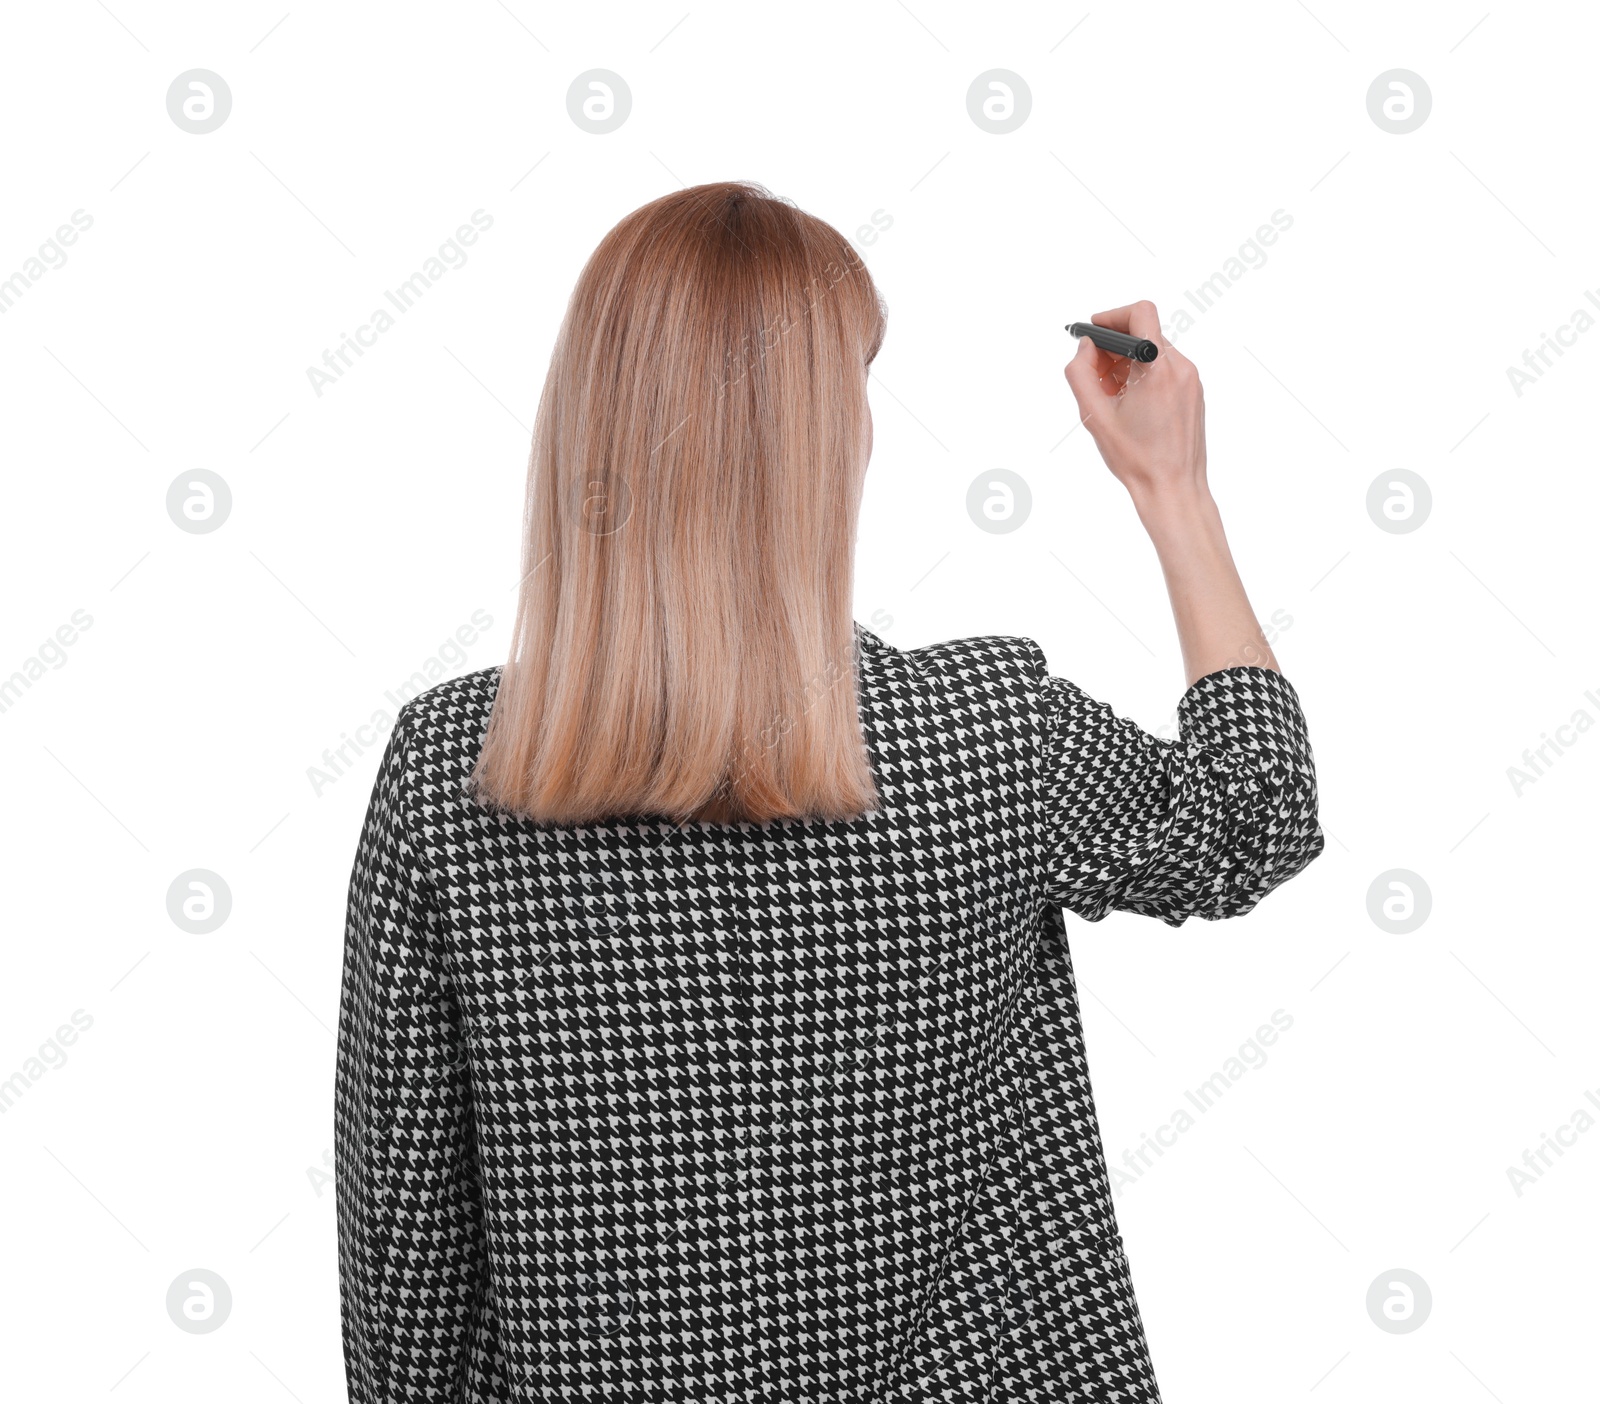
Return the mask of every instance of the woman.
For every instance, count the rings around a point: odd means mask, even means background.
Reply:
[[[1134,503],[1165,568],[1187,674],[1178,741],[1158,740],[1056,676],[1029,639],[985,636],[901,651],[852,621],[852,550],[870,435],[866,381],[885,323],[870,277],[838,232],[754,186],[730,182],[690,188],[644,206],[608,233],[577,282],[539,407],[529,478],[524,577],[510,661],[435,687],[403,707],[381,764],[350,884],[337,1085],[340,1262],[352,1401],[566,1399],[735,1401],[1158,1400],[1099,1143],[1062,910],[1096,921],[1115,908],[1179,923],[1241,915],[1322,851],[1312,758],[1295,692],[1280,674],[1238,580],[1206,482],[1201,385],[1144,302],[1094,319],[1159,342],[1159,360],[1139,367],[1081,344],[1066,372],[1083,420]]]

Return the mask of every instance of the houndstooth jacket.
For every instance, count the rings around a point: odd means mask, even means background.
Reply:
[[[931,1401],[1160,1401],[1103,1164],[1062,909],[1093,922],[1118,909],[1177,924],[1242,915],[1322,851],[1312,755],[1295,689],[1275,670],[1236,666],[1202,677],[1181,696],[1179,740],[1158,739],[1056,676],[1031,640],[984,636],[902,651],[856,626],[861,721],[882,803],[859,820],[715,825],[627,819],[563,829],[495,814],[462,797],[495,697],[499,668],[440,684],[403,707],[382,759],[349,886],[336,1085],[339,1260],[349,1397],[353,1402],[565,1400],[926,1404]]]

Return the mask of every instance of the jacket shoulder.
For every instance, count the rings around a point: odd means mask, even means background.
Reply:
[[[1013,682],[1037,686],[1047,672],[1047,663],[1037,642],[1025,637],[1004,635],[984,635],[954,639],[901,651],[900,656],[919,671],[932,674],[958,686],[979,688],[1005,682]]]
[[[412,733],[426,736],[476,739],[486,725],[497,692],[502,665],[477,670],[436,684],[402,704],[397,719],[397,727],[409,727]]]
[[[896,696],[917,695],[946,721],[959,723],[961,718],[979,726],[1005,718],[1012,725],[1037,716],[1048,667],[1039,645],[1029,638],[997,634],[959,638],[901,650],[873,638],[867,641],[879,664],[869,675],[869,693]]]

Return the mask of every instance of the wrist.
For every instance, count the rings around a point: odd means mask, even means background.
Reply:
[[[1198,482],[1168,483],[1130,491],[1136,510],[1147,531],[1153,536],[1184,535],[1198,530],[1219,530],[1221,526],[1220,512],[1204,480]]]

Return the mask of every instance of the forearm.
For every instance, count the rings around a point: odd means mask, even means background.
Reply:
[[[1187,684],[1226,667],[1253,664],[1278,671],[1278,665],[1251,606],[1231,554],[1219,510],[1204,483],[1134,494],[1135,505],[1160,559],[1179,637]]]
[[[1129,492],[1161,561],[1179,635],[1188,685],[1225,668],[1254,665],[1278,672],[1276,660],[1251,608],[1228,547],[1219,512],[1207,486],[1203,391],[1196,367],[1164,336],[1154,304],[1144,301],[1094,316],[1096,324],[1158,343],[1159,358],[1142,364],[1101,351],[1085,336],[1065,372],[1081,415],[1108,467]]]

